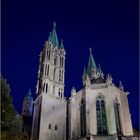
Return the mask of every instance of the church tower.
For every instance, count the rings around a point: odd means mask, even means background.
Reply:
[[[55,139],[61,140],[65,140],[66,138],[66,101],[64,95],[64,84],[65,64],[65,51],[62,39],[60,45],[59,43],[56,31],[56,25],[54,22],[53,27],[53,29],[49,36],[47,41],[46,41],[43,49],[40,54],[40,62],[39,67],[37,84],[36,88],[36,92],[37,96],[34,102],[33,124],[32,133],[32,140],[57,140]]]
[[[31,95],[31,91],[30,89],[25,97],[24,96],[23,103],[22,111],[23,123],[23,128],[24,140],[30,140],[31,135],[32,123],[32,116],[33,102],[33,97]]]

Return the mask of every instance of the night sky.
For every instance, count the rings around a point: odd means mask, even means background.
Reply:
[[[97,64],[100,63],[102,70],[105,75],[109,73],[112,75],[114,84],[118,86],[119,81],[121,80],[126,91],[130,93],[128,96],[133,125],[133,126],[138,129],[139,107],[139,85],[138,72],[139,64],[138,60],[139,55],[138,32],[138,0],[91,0],[59,1],[47,0],[43,1],[25,0],[2,0],[2,50],[1,48],[2,56],[2,65],[1,69],[3,77],[7,79],[7,81],[10,85],[11,90],[11,94],[13,97],[13,102],[17,111],[21,114],[22,106],[22,100],[30,88],[31,89],[34,97],[36,88],[38,67],[39,65],[39,54],[43,47],[44,43],[48,38],[49,32],[52,31],[53,23],[56,20],[56,27],[58,38],[64,40],[64,45],[67,53],[66,58],[65,88],[65,96],[69,98],[71,89],[74,85],[78,92],[82,87],[82,74],[84,65],[87,66],[90,46],[92,49],[93,55]]]

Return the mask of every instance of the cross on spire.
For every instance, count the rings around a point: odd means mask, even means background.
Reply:
[[[56,27],[56,23],[54,21],[53,26],[53,28],[52,33],[51,31],[48,39],[49,43],[50,41],[56,48],[56,46],[59,47],[58,36],[57,38]]]

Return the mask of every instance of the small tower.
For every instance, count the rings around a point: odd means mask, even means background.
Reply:
[[[82,77],[83,86],[85,86],[87,73],[86,70],[85,66],[84,65],[84,69]]]
[[[33,97],[31,95],[31,91],[30,89],[25,97],[24,96],[23,103],[22,113],[23,119],[23,126],[24,140],[30,140],[31,135],[32,121],[32,117],[33,103]]]
[[[92,50],[93,49],[89,48],[89,59],[88,63],[87,72],[84,68],[84,73],[82,77],[83,79],[83,85],[85,85],[85,76],[86,78],[88,74],[89,79],[91,83],[91,84],[98,83],[105,83],[104,76],[104,75],[101,69],[100,64],[97,68],[93,55],[92,54]]]

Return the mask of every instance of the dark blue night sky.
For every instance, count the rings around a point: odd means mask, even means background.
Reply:
[[[27,0],[2,0],[2,76],[8,80],[6,81],[10,84],[11,92],[16,110],[21,114],[23,96],[25,96],[29,88],[31,89],[34,96],[35,96],[35,91],[37,80],[37,76],[39,61],[39,54],[43,47],[45,41],[47,40],[49,33],[52,29],[52,23],[56,20],[56,27],[59,40],[63,38],[65,47],[67,53],[66,58],[65,88],[65,96],[70,97],[70,91],[73,86],[79,91],[82,87],[82,78],[83,68],[88,62],[89,47],[92,47],[93,55],[97,64],[100,63],[102,69],[105,74],[111,73],[114,82],[117,86],[120,80],[121,80],[124,86],[125,90],[131,92],[128,96],[133,125],[137,130],[139,126],[138,122],[139,114],[139,89],[138,69],[139,65],[138,60],[139,55],[138,32],[138,0],[119,0],[115,1],[109,0],[89,0],[61,1],[47,0],[43,1]]]

